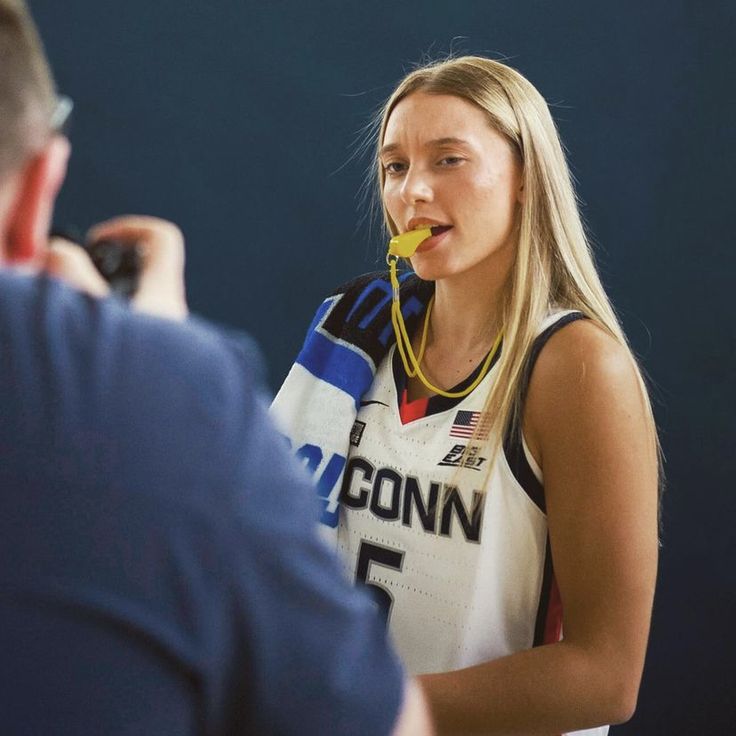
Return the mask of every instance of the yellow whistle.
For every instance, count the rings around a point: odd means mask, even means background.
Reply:
[[[432,235],[431,229],[428,227],[406,232],[402,234],[392,237],[389,243],[388,250],[389,255],[396,256],[403,258],[409,258],[414,254],[421,243]]]

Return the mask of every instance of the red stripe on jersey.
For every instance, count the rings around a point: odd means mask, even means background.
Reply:
[[[553,577],[550,589],[545,625],[543,643],[545,644],[554,643],[560,641],[562,630],[562,603],[556,579]]]
[[[406,389],[403,390],[399,404],[399,411],[402,424],[406,424],[417,419],[425,417],[427,412],[429,397],[420,398],[410,402],[408,399],[408,394]]]

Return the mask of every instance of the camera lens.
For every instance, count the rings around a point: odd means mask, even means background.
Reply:
[[[137,290],[142,262],[142,254],[139,246],[114,240],[101,240],[87,246],[87,250],[94,265],[109,284],[113,292],[129,299]]]

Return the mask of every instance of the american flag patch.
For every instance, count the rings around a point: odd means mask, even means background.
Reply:
[[[478,426],[478,439],[486,439],[488,435],[488,428],[489,422],[486,416],[482,412],[461,410],[457,412],[455,419],[449,434],[452,437],[471,438]]]

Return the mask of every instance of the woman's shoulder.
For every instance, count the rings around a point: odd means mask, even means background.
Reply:
[[[561,316],[555,323],[557,327],[547,340],[536,362],[533,380],[539,382],[571,380],[575,381],[590,380],[603,377],[610,378],[621,373],[636,376],[636,369],[629,349],[621,340],[595,321],[584,317],[580,313],[572,312]]]
[[[392,291],[388,270],[364,273],[340,285],[329,294],[327,298],[343,295],[353,295],[358,296],[370,291],[381,290],[390,295]],[[422,293],[433,290],[432,282],[424,282],[410,270],[399,275],[401,294]]]
[[[369,356],[377,365],[383,357],[390,343],[391,317],[393,290],[388,274],[384,272],[372,272],[357,277],[341,285],[322,301],[313,318],[308,331],[309,335],[329,336],[330,341],[353,345]],[[410,271],[400,276],[400,297],[407,329],[413,329],[433,292],[434,283],[421,280]]]
[[[533,455],[538,461],[543,457],[542,446],[545,438],[554,437],[556,442],[569,434],[579,443],[583,438],[575,433],[582,430],[588,435],[605,437],[611,426],[623,426],[627,423],[615,418],[628,417],[629,422],[646,415],[646,399],[636,363],[627,345],[592,319],[579,319],[567,324],[552,335],[540,352],[529,381],[524,413],[524,433]]]
[[[341,284],[329,293],[328,298],[345,294],[360,294],[366,289],[383,282],[388,283],[388,272],[374,271],[359,275]]]
[[[349,322],[356,320],[363,322],[367,312],[372,318],[383,316],[389,321],[393,289],[388,273],[379,271],[362,274],[342,284],[332,291],[322,302],[316,313],[321,318],[327,311],[333,316],[333,320],[343,320]],[[404,318],[410,320],[423,310],[434,292],[434,283],[421,280],[414,272],[408,271],[399,275],[402,311],[408,310],[410,316]]]
[[[593,319],[575,319],[553,333],[539,354],[530,378],[527,397],[527,417],[534,426],[551,418],[558,422],[562,416],[585,415],[603,415],[624,404],[639,404],[642,392],[638,369],[628,346]]]

